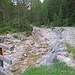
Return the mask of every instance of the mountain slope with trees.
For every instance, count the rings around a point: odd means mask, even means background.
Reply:
[[[43,4],[40,0],[39,0],[1,0],[0,3],[0,27],[4,29],[1,30],[5,29],[4,30],[6,29],[9,30],[13,27],[13,29],[16,28],[18,28],[17,31],[24,31],[31,32],[32,30],[32,26],[31,28],[30,24],[37,26],[42,26],[42,25],[50,27],[57,26],[75,26],[75,1],[73,0],[68,0],[70,1],[66,0],[44,0]],[[27,8],[31,7],[30,8],[30,9]],[[17,29],[13,30],[15,31]],[[16,5],[15,2],[15,1],[16,1]],[[9,28],[6,28],[7,27]]]

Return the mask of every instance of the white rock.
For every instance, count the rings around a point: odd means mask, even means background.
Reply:
[[[12,52],[8,50],[5,50],[7,51],[5,52],[10,54]]]
[[[7,34],[6,38],[7,37],[13,39],[12,35],[11,34]]]
[[[41,47],[37,42],[36,44],[35,42],[34,47],[41,48]]]
[[[58,55],[57,58],[58,59],[66,63],[70,62],[72,60],[69,58],[64,56]]]
[[[27,54],[24,54],[25,57],[27,57]]]
[[[6,44],[11,44],[11,42],[6,42]]]
[[[13,52],[14,53],[18,52],[14,49]]]
[[[12,55],[8,55],[9,58],[13,56]]]
[[[3,54],[8,55],[10,53],[5,53]]]
[[[39,55],[39,52],[37,52],[36,55]]]
[[[22,41],[20,40],[15,39],[17,40],[11,40],[13,41],[11,42],[18,43]]]
[[[36,64],[39,64],[41,61],[41,59],[38,59],[36,62]]]

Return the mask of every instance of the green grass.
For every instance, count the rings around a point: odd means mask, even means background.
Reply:
[[[69,66],[65,65],[65,63],[63,62],[57,62],[49,66],[43,66],[31,68],[25,71],[22,75],[74,75],[75,73],[75,69]]]
[[[26,26],[22,28],[17,28],[9,26],[5,26],[1,28],[0,29],[0,34],[3,34],[7,32],[7,31],[14,32],[12,33],[17,32],[22,32],[26,31],[27,34],[31,35],[33,30],[33,27],[28,25],[29,26]]]
[[[0,34],[2,34],[8,31],[13,32],[18,32],[19,30],[19,28],[15,28],[8,26],[4,26],[6,27],[0,28]]]
[[[75,48],[68,43],[64,44],[66,45],[67,49],[66,51],[73,54],[74,59],[75,57]]]

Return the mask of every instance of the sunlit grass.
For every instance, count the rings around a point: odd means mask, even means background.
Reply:
[[[74,75],[75,73],[75,69],[69,66],[68,66],[63,62],[57,62],[49,66],[43,66],[31,68],[25,71],[22,75]]]

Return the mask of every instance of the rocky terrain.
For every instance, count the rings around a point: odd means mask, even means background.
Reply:
[[[74,67],[75,66],[75,62],[73,58],[73,55],[68,53],[66,50],[67,50],[67,46],[66,48],[65,43],[70,43],[70,45],[74,46],[75,44],[75,37],[74,39],[75,33],[75,28],[71,27],[61,28],[55,27],[57,28],[41,28],[35,27],[34,26],[33,31],[31,36],[27,36],[25,32],[21,32],[12,34],[10,33],[6,35],[1,35],[0,37],[5,36],[9,38],[6,38],[6,42],[5,43],[6,45],[10,45],[14,46],[14,50],[10,51],[9,50],[5,50],[5,57],[6,57],[12,60],[12,65],[9,65],[4,62],[4,67],[9,70],[15,75],[21,75],[21,73],[23,73],[27,68],[41,65],[47,65],[54,62],[54,61],[58,59],[58,60],[66,62],[66,64]]]

